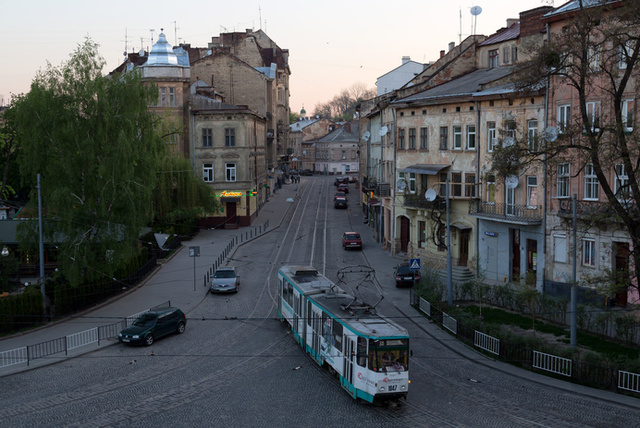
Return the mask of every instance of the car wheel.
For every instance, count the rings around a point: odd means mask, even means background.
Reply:
[[[180,321],[177,327],[177,333],[180,334],[184,333],[185,329],[185,323]]]
[[[154,340],[154,336],[151,334],[150,334],[145,337],[145,342],[146,346],[151,346],[153,344]]]

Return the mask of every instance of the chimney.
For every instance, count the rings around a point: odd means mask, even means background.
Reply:
[[[410,61],[411,60],[410,56],[403,56],[402,59],[402,63],[403,65]]]
[[[511,27],[514,24],[520,21],[519,20],[519,19],[514,18],[510,18],[508,19],[507,20],[507,28]]]
[[[445,56],[445,52],[446,51],[442,50],[440,52],[440,58],[443,58]]]
[[[346,131],[346,132],[351,133],[351,123],[349,122],[345,124],[344,127]]]
[[[453,48],[455,47],[455,42],[450,42],[448,46],[448,50],[450,51],[454,49]]]

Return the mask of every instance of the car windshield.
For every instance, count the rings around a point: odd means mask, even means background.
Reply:
[[[236,276],[234,271],[230,270],[219,270],[221,271],[216,271],[215,275],[214,273],[214,278],[233,278]]]
[[[397,270],[398,274],[403,274],[408,275],[412,273],[412,271],[409,266],[405,265],[406,266],[399,266]]]
[[[356,233],[352,233],[350,234],[346,234],[346,239],[360,239],[360,235]]]
[[[134,326],[143,327],[150,327],[154,325],[156,321],[157,317],[158,316],[152,315],[141,315],[133,324]]]

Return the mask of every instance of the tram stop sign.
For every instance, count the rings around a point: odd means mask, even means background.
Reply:
[[[413,270],[420,270],[421,266],[420,265],[420,259],[418,258],[414,258],[416,259],[410,259],[410,269]]]

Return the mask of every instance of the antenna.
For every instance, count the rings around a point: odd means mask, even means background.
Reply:
[[[472,6],[470,10],[471,15],[474,17],[473,20],[473,29],[472,34],[476,36],[476,32],[477,16],[482,13],[482,8],[479,6]]]
[[[259,27],[260,31],[262,28],[262,21],[261,12],[261,8],[259,5],[259,18],[260,22]]]
[[[173,21],[174,25],[174,35],[176,43],[176,46],[180,45],[179,44],[178,38],[177,35],[177,29],[178,29],[177,25],[177,21]]]
[[[459,21],[460,19],[459,28],[459,45],[461,44],[462,28],[462,12],[460,7],[459,16]]]
[[[156,31],[153,29],[148,30],[150,31],[151,35],[151,44],[153,44],[154,37],[154,33]]]
[[[128,54],[128,38],[127,27],[125,27],[125,46],[124,53],[125,61],[127,60]]]

